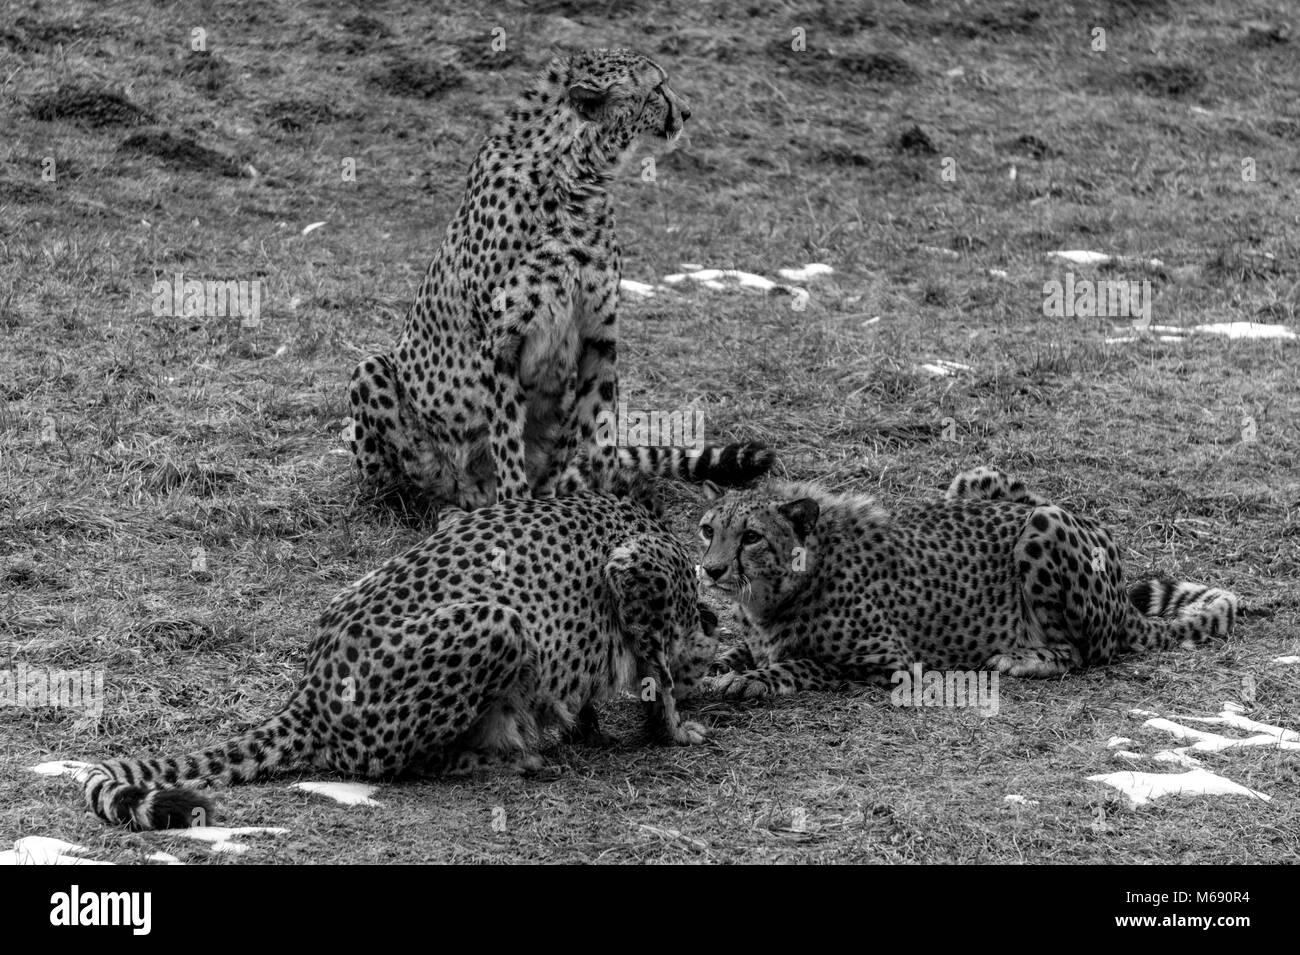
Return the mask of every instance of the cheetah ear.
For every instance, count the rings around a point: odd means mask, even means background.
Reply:
[[[816,500],[809,498],[803,498],[779,505],[777,511],[790,522],[797,535],[802,538],[807,536],[815,527],[820,513],[820,507]]]
[[[726,491],[711,480],[706,480],[699,486],[706,503],[713,504],[724,496]]]
[[[606,102],[609,92],[583,83],[573,83],[568,90],[568,95],[570,103],[581,118],[590,121],[596,118]]]

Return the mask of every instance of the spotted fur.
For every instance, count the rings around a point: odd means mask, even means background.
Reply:
[[[548,726],[589,736],[598,732],[594,705],[621,687],[636,688],[657,731],[682,745],[703,741],[705,729],[681,718],[676,703],[694,693],[716,652],[715,616],[699,604],[687,550],[636,500],[582,492],[558,499],[517,499],[470,512],[342,591],[328,604],[307,655],[304,677],[283,708],[234,740],[181,757],[115,760],[92,766],[82,779],[87,805],[103,820],[137,829],[177,827],[211,819],[212,805],[207,795],[183,784],[201,781],[224,784],[249,781],[273,771],[312,767],[381,779],[409,772],[464,773],[496,762],[531,770],[542,765],[536,750]]]
[[[1164,579],[1124,586],[1118,550],[1108,532],[1094,521],[1048,503],[992,468],[959,475],[945,501],[888,513],[866,497],[834,494],[813,485],[784,485],[715,503],[699,523],[704,547],[698,574],[706,587],[735,599],[745,642],[721,656],[716,688],[729,695],[754,696],[888,681],[892,673],[918,663],[932,669],[994,669],[1014,676],[1051,677],[1075,668],[1106,664],[1122,653],[1195,646],[1230,633],[1236,619],[1238,599],[1226,591]]]
[[[509,498],[600,485],[605,475],[620,466],[699,481],[739,485],[769,470],[774,455],[760,444],[710,445],[692,453],[683,448],[617,448],[610,436],[617,406],[617,308],[622,265],[607,186],[619,164],[639,145],[672,147],[691,113],[686,101],[669,86],[663,68],[645,56],[628,50],[595,50],[551,62],[490,133],[471,166],[466,191],[411,305],[397,349],[361,360],[351,377],[352,455],[363,478],[380,491],[416,489],[438,505],[451,504],[467,510]]]

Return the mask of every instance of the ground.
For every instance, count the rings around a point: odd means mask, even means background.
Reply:
[[[1207,768],[1274,798],[1175,796],[1138,807],[1089,776],[1125,769],[1108,740],[1134,736],[1130,749],[1170,742],[1127,711],[1211,715],[1233,699],[1258,721],[1300,729],[1300,671],[1275,659],[1300,653],[1300,342],[1134,331],[1128,318],[1047,315],[1044,282],[1074,278],[1150,281],[1153,326],[1254,322],[1297,328],[1300,120],[1294,13],[1283,3],[1128,0],[1040,4],[1028,0],[835,2],[505,3],[489,19],[458,0],[449,16],[412,2],[177,5],[12,3],[0,34],[0,666],[104,672],[103,714],[29,707],[0,709],[0,842],[43,835],[83,845],[91,857],[126,863],[162,849],[188,861],[1300,862],[1298,754],[1265,747],[1199,756]],[[714,743],[686,749],[645,745],[631,699],[606,708],[614,748],[554,747],[559,779],[505,777],[381,786],[374,806],[348,807],[289,787],[295,776],[219,792],[224,825],[284,827],[233,855],[173,836],[112,832],[85,814],[70,780],[29,772],[40,761],[177,751],[220,740],[268,713],[290,692],[318,614],[334,591],[421,536],[413,521],[360,501],[342,444],[348,372],[359,357],[388,346],[453,207],[481,135],[531,71],[558,50],[633,45],[659,59],[694,111],[682,149],[648,167],[639,156],[615,187],[627,278],[664,289],[624,298],[620,351],[625,396],[635,409],[703,409],[710,438],[765,440],[782,452],[784,475],[878,495],[889,506],[937,497],[957,470],[991,463],[1114,527],[1130,574],[1159,570],[1236,590],[1246,610],[1233,640],[1042,682],[1002,680],[999,710],[895,708],[883,690],[701,707]],[[263,282],[259,323],[155,310],[154,281],[185,277]],[[808,298],[662,281],[688,263],[760,274],[822,262],[835,271],[801,281]],[[673,528],[689,535],[703,505],[685,488],[672,494]],[[1050,259],[1051,250],[1097,250],[1121,257],[1096,267]]]

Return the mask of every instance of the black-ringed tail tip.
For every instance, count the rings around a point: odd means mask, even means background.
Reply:
[[[740,486],[750,483],[770,471],[776,460],[775,452],[760,442],[738,442],[722,445],[706,444],[698,450],[668,447],[619,447],[620,465],[649,474],[697,483],[711,482],[723,486]]]

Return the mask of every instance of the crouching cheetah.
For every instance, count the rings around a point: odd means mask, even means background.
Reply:
[[[1238,598],[1225,591],[1164,578],[1139,581],[1125,590],[1118,552],[1108,532],[1097,523],[1046,502],[994,468],[980,468],[956,477],[944,502],[888,514],[867,498],[837,495],[810,485],[784,485],[737,500],[718,500],[699,523],[705,551],[697,573],[706,588],[733,595],[747,642],[723,654],[714,687],[726,695],[747,697],[888,681],[892,673],[917,663],[933,669],[991,669],[1017,677],[1052,677],[1074,668],[1107,663],[1123,652],[1195,646],[1230,632],[1237,614]]]
[[[103,820],[137,829],[188,826],[198,810],[210,819],[211,801],[186,782],[243,783],[270,771],[313,767],[384,779],[408,772],[463,773],[496,762],[531,771],[542,766],[536,747],[546,726],[596,734],[594,703],[634,681],[654,729],[681,744],[699,743],[706,734],[699,724],[682,720],[676,705],[701,682],[716,651],[715,616],[699,604],[689,554],[639,499],[581,493],[549,500],[518,499],[470,512],[342,591],[326,606],[300,684],[280,711],[236,739],[180,757],[118,760],[93,765],[81,776],[87,805]]]
[[[363,479],[380,491],[415,488],[433,502],[469,510],[496,501],[596,485],[617,467],[720,484],[743,484],[770,469],[774,455],[760,444],[707,445],[685,448],[619,448],[615,439],[618,383],[616,368],[617,312],[621,266],[607,186],[620,162],[642,143],[648,148],[674,145],[691,113],[685,101],[669,87],[663,68],[639,53],[625,50],[595,50],[552,61],[487,137],[471,167],[464,197],[420,286],[395,350],[361,360],[351,377],[352,454]]]

